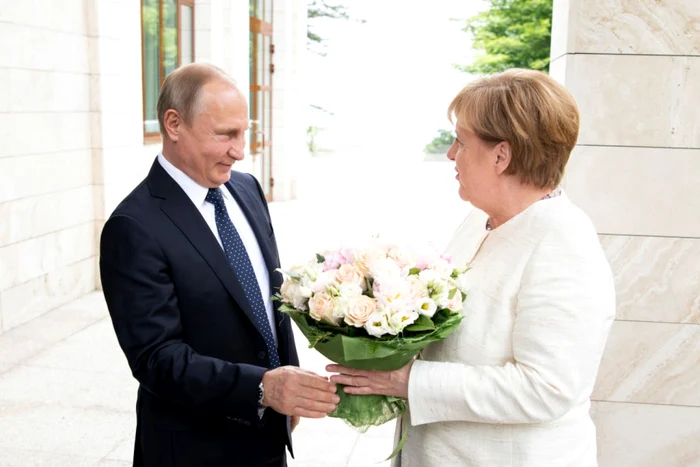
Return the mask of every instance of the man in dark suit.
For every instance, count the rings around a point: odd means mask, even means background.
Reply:
[[[291,433],[300,417],[321,418],[334,409],[339,399],[328,379],[300,369],[289,318],[280,314],[269,298],[281,285],[277,247],[263,191],[253,175],[230,171],[234,163],[242,159],[249,114],[244,96],[231,79],[215,66],[198,64],[181,67],[166,78],[158,100],[158,115],[164,146],[145,180],[119,204],[103,229],[100,248],[100,266],[103,289],[118,340],[139,383],[134,465],[150,467],[187,466],[286,466],[285,445],[292,454]]]

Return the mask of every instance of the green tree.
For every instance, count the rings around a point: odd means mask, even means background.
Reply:
[[[308,25],[307,28],[307,48],[311,51],[325,57],[325,39],[313,31],[312,29],[317,20],[326,19],[338,19],[347,20],[351,19],[346,6],[329,4],[324,0],[309,0],[307,10]],[[364,20],[358,19],[356,21],[364,23]]]
[[[449,148],[453,143],[454,137],[451,131],[440,129],[438,132],[438,136],[433,139],[429,144],[425,146],[424,153],[429,154],[442,154],[447,152]]]
[[[469,19],[464,30],[473,36],[473,49],[479,51],[473,63],[458,68],[469,73],[488,74],[511,68],[526,68],[548,72],[549,67],[550,53],[552,6],[553,0],[488,0],[490,8]]]
[[[349,16],[347,13],[347,7],[340,5],[330,5],[323,0],[310,0],[308,4],[307,15],[308,19],[307,36],[307,44],[321,44],[324,39],[312,31],[312,27],[314,20],[319,18],[342,19],[349,20]]]

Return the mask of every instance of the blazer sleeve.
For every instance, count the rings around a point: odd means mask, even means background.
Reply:
[[[133,374],[142,387],[160,397],[193,409],[221,414],[258,423],[257,388],[266,369],[246,364],[236,364],[199,354],[184,342],[180,312],[174,286],[169,274],[169,266],[157,241],[133,218],[121,215],[112,218],[106,223],[101,237],[100,252],[100,271],[104,295],[119,343],[127,358]]]
[[[533,253],[524,271],[518,295],[512,341],[514,360],[502,366],[471,366],[458,363],[415,361],[409,380],[409,403],[411,410],[411,422],[415,425],[447,421],[463,421],[496,424],[522,424],[552,421],[564,415],[575,405],[583,402],[590,397],[609,330],[615,315],[615,294],[611,272],[597,240],[580,242],[561,232],[547,233]]]

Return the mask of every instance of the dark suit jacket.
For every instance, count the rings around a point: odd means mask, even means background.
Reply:
[[[137,406],[137,433],[134,464],[151,467],[180,466],[248,466],[267,465],[277,457],[284,458],[285,444],[292,450],[288,419],[268,408],[261,422],[258,412],[258,385],[269,364],[265,343],[252,318],[252,310],[220,245],[198,210],[180,187],[156,161],[147,177],[116,209],[104,226],[100,247],[100,267],[103,290],[117,337],[135,377],[140,383]],[[275,238],[263,192],[256,179],[248,174],[232,172],[231,179],[222,189],[229,189],[242,209],[256,236],[269,271],[273,293],[279,289],[282,280]],[[283,365],[299,365],[289,318],[280,314],[275,306],[280,360]]]

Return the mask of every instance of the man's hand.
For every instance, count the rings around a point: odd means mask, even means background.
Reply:
[[[271,408],[279,413],[290,416],[299,416],[309,418],[322,418],[334,410],[340,399],[336,393],[336,386],[323,377],[309,371],[292,366],[286,366],[274,369],[265,373],[262,380],[264,387],[264,398],[261,405]]]
[[[290,421],[291,427],[291,431],[293,432],[299,423],[300,421],[300,417],[298,416],[292,416]]]
[[[361,395],[369,395],[373,394],[391,396],[408,399],[408,386],[411,368],[415,360],[411,360],[408,364],[398,370],[390,371],[370,371],[353,369],[334,364],[328,365],[326,371],[341,373],[330,377],[332,382],[344,385],[344,392],[348,394]]]

